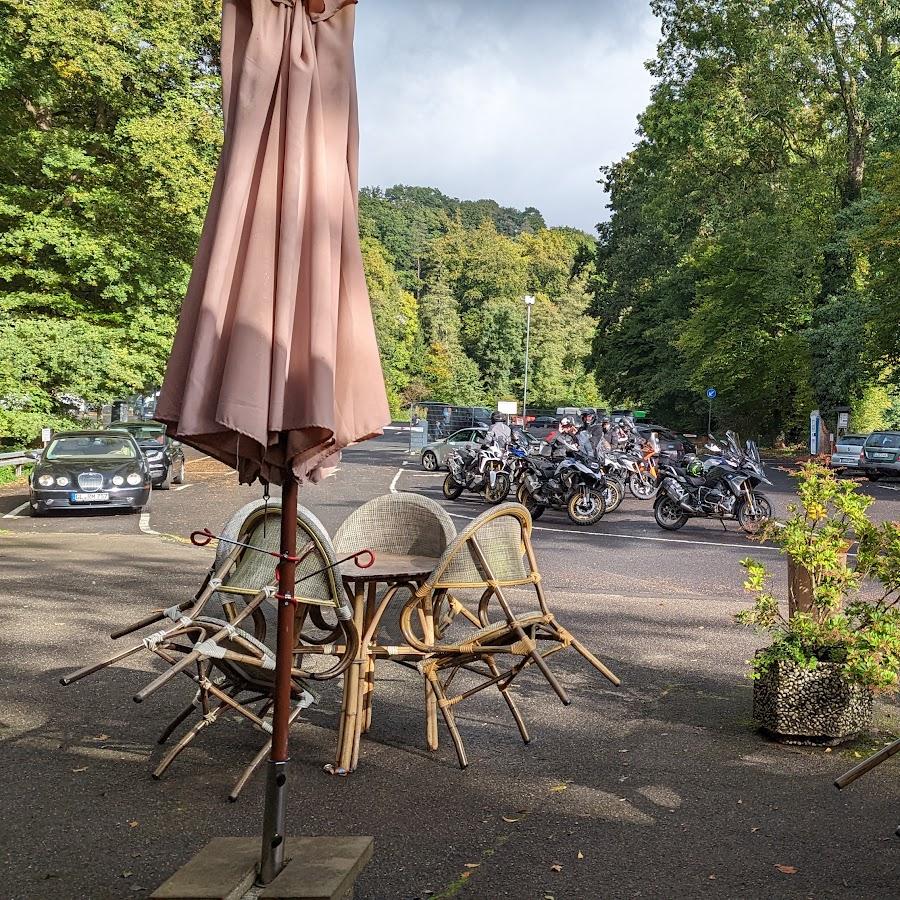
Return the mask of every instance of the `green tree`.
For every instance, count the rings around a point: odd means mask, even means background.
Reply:
[[[81,0],[0,0],[0,317],[4,318],[4,351],[23,361],[27,374],[18,387],[6,383],[0,390],[0,405],[9,405],[10,392],[45,417],[66,412],[69,393],[97,403],[159,382],[208,197],[220,139],[216,49],[218,10],[213,0],[170,3],[159,0],[114,1],[101,5]]]

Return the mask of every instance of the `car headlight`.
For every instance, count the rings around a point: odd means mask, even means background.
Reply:
[[[121,486],[126,480],[120,475],[115,475],[117,476],[113,476],[112,481],[113,485],[117,486]]]
[[[38,481],[39,485],[43,487],[50,487],[54,485],[54,480],[53,476],[46,474],[39,476]]]
[[[66,476],[60,476],[56,478],[56,484],[61,487],[64,487],[70,484],[70,479]]]
[[[140,473],[132,473],[127,476],[126,480],[128,484],[132,486],[136,486],[141,484],[143,479]]]

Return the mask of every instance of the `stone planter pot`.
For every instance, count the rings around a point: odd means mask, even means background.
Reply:
[[[780,742],[798,744],[838,744],[851,738],[870,724],[874,702],[870,690],[844,678],[837,663],[819,663],[815,669],[808,670],[788,661],[777,661],[754,683],[753,700],[753,715],[763,730]]]

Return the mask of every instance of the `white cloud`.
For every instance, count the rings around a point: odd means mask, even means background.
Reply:
[[[397,183],[429,185],[466,200],[490,197],[507,206],[538,206],[552,225],[574,225],[589,230],[606,215],[606,199],[597,181],[600,166],[620,159],[635,141],[636,117],[649,100],[650,78],[643,64],[655,51],[659,26],[644,3],[627,0],[361,0],[357,15],[357,57],[362,129],[361,184],[389,185]]]

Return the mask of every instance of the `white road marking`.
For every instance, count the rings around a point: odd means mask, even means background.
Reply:
[[[11,519],[16,517],[25,510],[30,507],[30,503],[31,502],[27,501],[3,516],[4,519]]]
[[[431,478],[436,477],[445,477],[444,473],[440,471],[432,472],[410,472],[408,471],[404,473],[410,477],[426,478],[429,477]]]
[[[142,510],[139,517],[139,528],[142,533],[153,536],[159,536],[159,533],[150,527],[150,513],[146,510]]]
[[[535,524],[533,530],[554,533],[587,535],[612,538],[627,541],[643,541],[694,545],[698,546],[735,548],[750,551],[758,550],[772,552],[780,552],[778,548],[761,545],[752,546],[748,544],[741,544],[712,541],[707,541],[646,536],[621,533],[604,532],[591,530],[561,527],[549,527]],[[477,517],[453,513],[448,513],[451,517],[471,521]]]
[[[403,473],[404,470],[401,467],[396,473],[390,485],[390,493],[397,493],[396,486],[399,479]]]
[[[183,484],[176,486],[170,489],[176,492],[184,490],[194,486],[193,483],[186,483],[188,484]]]
[[[203,455],[191,458],[186,461],[188,464],[193,462],[197,462],[212,458],[208,455]]]

